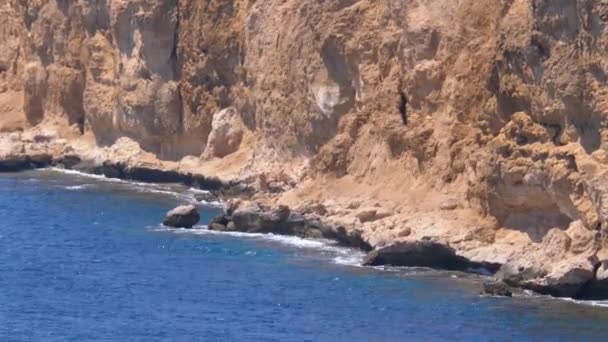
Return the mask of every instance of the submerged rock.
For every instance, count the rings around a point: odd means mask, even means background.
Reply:
[[[175,208],[168,212],[163,223],[166,226],[178,228],[191,228],[200,221],[200,216],[196,207],[192,205],[184,205]]]
[[[483,285],[483,293],[486,294],[494,296],[511,297],[513,295],[511,290],[505,283],[501,282],[493,281],[488,281],[490,282],[485,282]]]

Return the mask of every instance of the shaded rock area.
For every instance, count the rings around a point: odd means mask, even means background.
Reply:
[[[210,223],[209,229],[217,231],[234,231],[252,233],[267,233],[296,236],[304,238],[327,239],[336,241],[342,245],[367,250],[371,249],[370,244],[364,240],[359,231],[348,232],[344,227],[325,224],[317,219],[312,219],[301,214],[293,212],[286,206],[269,207],[252,202],[248,202],[239,205],[235,208],[229,207],[224,214],[218,216]]]
[[[175,208],[168,212],[163,222],[163,225],[176,228],[191,228],[199,222],[200,216],[196,207],[192,205],[183,205]]]
[[[510,297],[514,296],[510,288],[505,283],[494,281],[490,281],[488,282],[484,282],[483,285],[483,294],[491,295],[492,296]]]
[[[432,241],[405,241],[395,243],[375,249],[368,254],[364,260],[363,264],[367,266],[377,266],[384,265],[414,267],[426,267],[447,270],[455,270],[466,271],[477,268],[483,268],[494,272],[498,266],[491,264],[482,264],[471,261],[464,257],[457,255],[454,249],[443,243]]]
[[[113,178],[150,183],[175,183],[193,187],[199,189],[210,191],[211,192],[197,195],[199,201],[216,201],[218,196],[239,197],[250,197],[254,192],[253,187],[242,182],[237,181],[225,182],[217,178],[175,170],[164,169],[153,166],[145,166],[118,161],[84,157],[74,152],[68,147],[62,144],[51,144],[43,145],[30,143],[26,141],[4,143],[0,142],[0,172],[16,172],[50,167],[54,167],[71,170]]]
[[[44,155],[32,156],[20,155],[0,160],[0,172],[13,172],[50,166],[52,163],[52,157],[49,155]]]

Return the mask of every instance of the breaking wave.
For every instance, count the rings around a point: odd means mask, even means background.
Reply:
[[[178,228],[178,229],[162,226],[153,227],[154,230],[161,231],[167,231],[179,234],[208,235],[220,235],[248,239],[269,241],[292,247],[299,249],[304,249],[320,251],[327,254],[332,260],[336,264],[348,266],[361,266],[365,253],[351,248],[339,246],[336,242],[330,240],[320,239],[306,239],[295,236],[291,236],[271,234],[255,233],[233,232],[220,232],[207,229],[207,226],[202,225],[196,226],[192,229]]]
[[[42,171],[50,171],[74,176],[86,179],[93,179],[100,182],[106,182],[124,185],[137,192],[158,194],[173,197],[181,201],[197,205],[203,205],[209,207],[221,207],[224,205],[219,201],[201,201],[197,200],[196,195],[203,194],[209,194],[209,191],[193,188],[188,188],[184,190],[178,190],[174,189],[169,186],[153,183],[140,182],[115,178],[110,178],[103,175],[99,175],[73,170],[52,167],[45,169],[39,169]],[[65,189],[74,191],[96,186],[94,184],[80,184],[76,185],[65,186]]]

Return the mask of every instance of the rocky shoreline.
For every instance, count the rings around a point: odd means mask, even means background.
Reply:
[[[416,237],[407,229],[401,231],[399,241],[379,241],[357,227],[392,215],[379,209],[361,209],[356,213],[359,224],[343,225],[327,221],[327,208],[319,204],[305,204],[297,208],[291,208],[285,205],[268,203],[267,198],[256,196],[256,188],[247,182],[239,181],[226,182],[216,178],[173,170],[167,170],[105,159],[84,158],[76,153],[65,153],[53,148],[32,153],[32,147],[41,145],[36,143],[20,153],[6,154],[0,157],[0,172],[15,172],[40,168],[55,167],[114,178],[153,183],[178,183],[212,192],[216,196],[226,201],[227,206],[224,212],[209,223],[209,229],[217,231],[234,231],[250,233],[269,233],[307,238],[319,238],[333,240],[343,246],[355,248],[368,252],[363,266],[390,266],[423,267],[494,275],[495,280],[499,285],[487,286],[487,293],[504,294],[509,287],[528,289],[541,294],[582,299],[608,299],[608,282],[600,276],[604,270],[602,262],[595,259],[592,271],[581,268],[564,273],[561,277],[551,278],[544,274],[537,274],[534,268],[514,267],[512,262],[503,263],[475,258],[469,258],[447,241],[430,236]]]
[[[511,288],[520,288],[546,295],[579,299],[608,299],[608,282],[595,278],[585,282],[572,282],[578,275],[574,272],[554,281],[543,285],[526,282],[527,269],[521,269],[514,272],[509,269],[512,265],[471,260],[461,255],[448,244],[428,239],[403,241],[378,246],[365,239],[360,230],[348,230],[343,226],[324,223],[322,215],[293,212],[287,206],[270,207],[251,201],[236,200],[230,201],[224,213],[216,217],[209,225],[209,230],[254,233],[267,233],[298,236],[304,238],[320,238],[333,240],[344,246],[360,249],[368,253],[363,262],[362,266],[387,266],[424,267],[436,269],[489,275],[493,275],[493,280],[484,285],[484,292],[491,295],[511,296]]]
[[[34,154],[26,153],[20,153],[4,155],[0,155],[0,172],[13,172],[54,167],[113,178],[149,183],[177,183],[205,190],[211,191],[224,196],[251,196],[254,190],[240,182],[225,182],[215,177],[208,177],[201,175],[151,167],[132,165],[123,162],[107,160],[100,161],[92,159],[86,159],[77,154],[65,154],[52,151],[43,151]]]

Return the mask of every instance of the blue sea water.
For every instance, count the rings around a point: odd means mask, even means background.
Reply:
[[[47,171],[0,175],[0,341],[401,341],[405,340],[538,341],[608,340],[608,308],[532,296],[521,296],[511,299],[479,296],[480,279],[457,273],[404,269],[381,270],[357,267],[361,252],[328,245],[324,242],[272,236],[232,234],[213,234],[202,228],[191,231],[162,229],[158,224],[168,209],[191,199],[194,192],[190,189],[126,183]],[[201,209],[203,221],[207,221],[220,209],[204,205]]]

